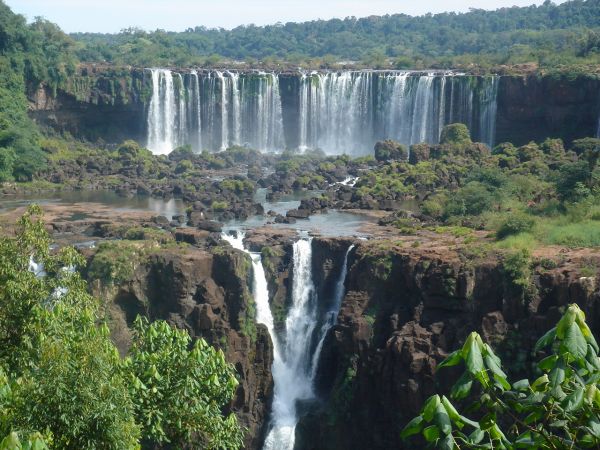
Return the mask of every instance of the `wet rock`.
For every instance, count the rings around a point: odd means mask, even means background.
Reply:
[[[293,209],[286,212],[286,216],[291,218],[298,219],[308,219],[310,215],[310,211],[305,209]]]
[[[209,220],[204,220],[196,222],[196,227],[201,230],[205,230],[214,233],[220,233],[222,229],[222,224],[218,222]]]

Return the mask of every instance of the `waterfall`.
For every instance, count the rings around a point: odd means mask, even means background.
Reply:
[[[246,234],[238,230],[237,235],[231,235],[224,232],[221,235],[223,239],[230,243],[233,248],[243,251],[251,257],[253,272],[253,279],[252,292],[256,307],[256,319],[257,323],[264,324],[268,330],[272,340],[274,351],[274,359],[279,360],[278,344],[274,328],[274,320],[270,309],[268,287],[263,265],[262,264],[262,258],[260,253],[251,252],[244,247],[243,240]]]
[[[325,318],[325,320],[320,330],[320,335],[317,346],[313,355],[311,366],[311,379],[315,379],[317,373],[320,354],[328,331],[336,324],[338,315],[343,298],[345,294],[345,281],[347,273],[349,253],[354,249],[354,245],[350,245],[345,253],[344,260],[340,274],[335,287],[333,302]]]
[[[233,145],[241,145],[241,120],[240,97],[239,74],[234,72],[228,72],[231,79],[232,112],[233,130],[233,139],[232,141]]]
[[[496,76],[484,78],[484,85],[481,91],[479,105],[480,105],[479,122],[480,129],[479,140],[485,143],[491,148],[494,146],[496,126],[497,104],[497,98],[499,78]]]
[[[293,450],[295,438],[295,428],[297,421],[296,401],[303,399],[309,399],[314,397],[310,368],[310,343],[317,319],[317,308],[315,294],[315,290],[312,279],[312,256],[311,239],[302,239],[293,244],[293,271],[292,304],[285,322],[285,344],[282,348],[282,357],[279,361],[275,361],[272,369],[275,385],[272,412],[271,428],[265,441],[263,450]]]
[[[343,264],[334,288],[333,298],[326,313],[320,315],[312,271],[312,238],[303,238],[293,244],[292,288],[291,295],[292,303],[285,322],[285,332],[280,341],[275,332],[273,316],[270,309],[268,288],[260,253],[251,252],[243,246],[244,232],[238,231],[234,234],[222,233],[222,238],[231,244],[234,248],[249,254],[252,260],[253,276],[252,291],[256,306],[256,321],[266,326],[273,342],[274,356],[272,371],[275,386],[270,428],[262,450],[293,450],[295,441],[295,429],[298,419],[296,408],[297,401],[315,398],[313,386],[322,347],[327,333],[336,322],[338,312],[345,293],[345,282],[348,266],[348,257],[355,245],[350,245],[345,254]]]
[[[301,239],[293,245],[293,266],[292,305],[286,319],[285,340],[281,359],[274,361],[273,374],[275,385],[271,427],[262,450],[293,450],[295,441],[295,429],[298,419],[296,408],[297,401],[315,398],[313,386],[321,351],[326,334],[335,323],[344,294],[344,285],[346,276],[348,256],[353,246],[347,250],[342,268],[334,290],[334,297],[328,312],[324,316],[320,317],[312,274],[312,252],[311,239]],[[317,328],[319,322],[324,324]]]
[[[147,145],[156,154],[168,153],[177,146],[188,144],[197,152],[203,149],[218,151],[233,145],[241,145],[265,151],[278,151],[294,146],[302,150],[319,148],[329,154],[363,155],[371,153],[375,142],[384,139],[394,139],[406,145],[422,142],[437,143],[445,124],[460,122],[469,126],[473,139],[494,145],[499,77],[476,77],[448,72],[370,71],[300,72],[297,84],[286,81],[284,93],[281,83],[293,75],[270,72],[204,71],[192,70],[187,73],[176,73],[166,69],[150,69],[152,82],[152,92],[147,115]]]
[[[173,150],[176,146],[175,136],[178,134],[175,113],[178,109],[175,100],[175,95],[171,70],[161,69],[151,69],[153,92],[152,98],[150,103],[147,124],[148,131],[147,142],[147,146],[154,154],[166,154]]]
[[[220,82],[220,94],[221,92],[220,101],[220,113],[221,123],[220,150],[224,150],[228,147],[229,143],[228,133],[229,131],[229,125],[228,102],[229,97],[228,92],[231,78],[227,77],[227,79],[222,72],[216,70],[216,74]]]

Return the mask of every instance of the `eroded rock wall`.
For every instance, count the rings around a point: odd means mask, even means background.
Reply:
[[[405,423],[417,414],[425,399],[437,391],[448,389],[455,378],[449,369],[441,377],[435,375],[436,365],[450,352],[456,349],[471,331],[476,330],[500,352],[506,368],[513,374],[527,374],[531,358],[529,351],[537,338],[554,325],[561,314],[561,308],[575,301],[585,310],[594,333],[600,332],[599,300],[600,294],[597,277],[582,277],[575,267],[546,270],[538,268],[533,278],[536,289],[529,300],[525,301],[502,270],[501,262],[493,258],[475,263],[465,261],[451,251],[428,252],[391,245],[386,248],[360,242],[349,262],[349,271],[346,284],[347,290],[338,319],[338,323],[326,339],[321,358],[318,386],[324,402],[302,419],[297,429],[297,449],[374,449],[409,448],[400,440],[399,433]]]

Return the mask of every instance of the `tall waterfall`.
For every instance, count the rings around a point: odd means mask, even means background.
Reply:
[[[370,153],[376,140],[393,139],[407,145],[422,142],[437,143],[444,125],[456,122],[465,123],[470,129],[473,138],[490,145],[494,144],[499,77],[477,77],[445,72],[418,73],[405,71],[345,71],[337,72],[283,73],[220,71],[191,71],[187,73],[174,73],[166,69],[151,69],[152,93],[147,116],[147,145],[154,153],[167,153],[179,145],[190,144],[194,150],[223,150],[235,144],[268,151],[282,150],[286,148],[321,149],[330,154],[343,153],[358,155]]]
[[[200,73],[194,70],[187,74],[174,74],[168,69],[150,69],[152,80],[152,92],[147,119],[147,147],[156,154],[168,153],[178,146],[188,144],[197,152],[205,149],[212,150],[222,150],[235,145],[246,145],[253,148],[270,151],[285,149],[279,79],[276,74],[260,72],[241,75],[237,72],[219,71]]]
[[[223,232],[221,237],[231,244],[233,248],[240,250],[250,255],[252,261],[253,275],[253,279],[252,292],[256,307],[256,319],[257,323],[263,324],[267,327],[273,343],[275,360],[279,360],[278,342],[275,334],[273,317],[270,309],[268,287],[260,253],[251,252],[244,247],[243,240],[246,234],[238,230],[237,235],[231,235]]]
[[[298,419],[296,404],[299,400],[307,400],[315,397],[313,386],[318,362],[325,335],[335,322],[344,293],[344,285],[347,269],[347,259],[352,247],[348,249],[340,275],[336,284],[334,296],[330,309],[324,316],[320,311],[312,274],[312,246],[311,239],[301,239],[293,245],[293,266],[292,305],[287,315],[285,333],[280,359],[275,361],[273,367],[273,375],[275,386],[271,425],[263,450],[293,450],[295,441],[295,430]],[[318,328],[319,323],[324,324]]]
[[[253,271],[253,284],[252,289],[257,311],[256,321],[266,326],[272,339],[274,350],[274,358],[272,370],[275,387],[270,428],[262,450],[293,450],[295,441],[295,429],[298,419],[296,407],[297,401],[310,399],[315,397],[313,385],[317,370],[319,358],[326,334],[335,323],[344,294],[349,255],[354,246],[350,246],[345,253],[344,262],[334,288],[334,293],[327,312],[320,312],[312,274],[312,238],[303,238],[293,244],[292,303],[285,322],[285,335],[280,338],[275,334],[273,317],[270,309],[267,283],[260,253],[252,253],[243,246],[244,232],[238,231],[233,235],[223,232],[221,237],[237,249],[251,255]]]

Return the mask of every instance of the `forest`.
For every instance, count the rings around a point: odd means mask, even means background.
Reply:
[[[72,35],[79,45],[77,55],[83,61],[104,61],[117,64],[193,66],[219,63],[225,60],[243,61],[252,64],[276,64],[285,65],[332,66],[342,61],[378,68],[393,67],[398,68],[449,67],[472,64],[483,66],[536,62],[545,67],[577,62],[597,63],[600,39],[599,31],[600,3],[596,0],[574,0],[557,5],[548,0],[539,6],[502,8],[494,11],[474,9],[467,13],[446,13],[416,17],[399,14],[361,18],[351,17],[344,19],[320,20],[302,23],[279,23],[268,26],[243,25],[230,30],[199,27],[180,32],[127,29],[116,35],[106,34],[80,33]]]

